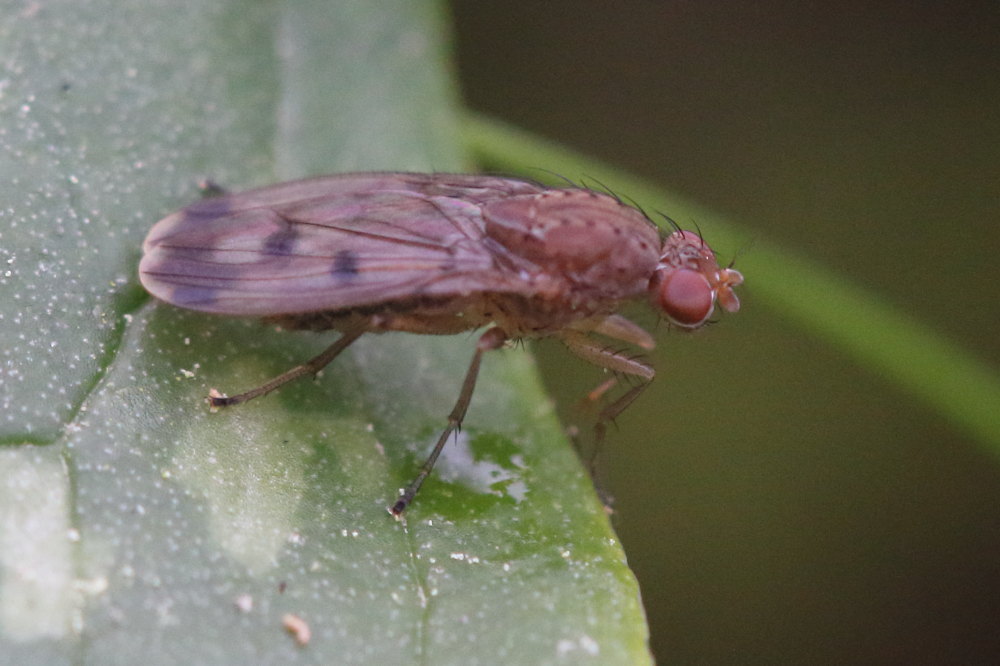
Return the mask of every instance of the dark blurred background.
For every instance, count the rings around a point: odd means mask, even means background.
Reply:
[[[818,261],[917,317],[996,368],[1000,365],[997,258],[1000,241],[1000,4],[887,2],[722,2],[453,0],[459,72],[468,105],[650,178],[744,224],[747,239],[762,238]],[[753,274],[747,274],[743,312],[696,336],[659,333],[658,379],[613,430],[602,464],[616,500],[616,526],[642,587],[655,653],[661,663],[989,663],[1000,658],[1000,460],[909,396],[754,301]],[[546,378],[566,422],[589,423],[573,406],[601,375],[551,343],[536,346]]]

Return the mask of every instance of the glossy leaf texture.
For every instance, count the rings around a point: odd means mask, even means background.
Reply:
[[[64,0],[12,4],[0,19],[0,48],[6,68],[0,112],[7,120],[0,141],[0,338],[4,339],[0,495],[0,663],[639,663],[649,660],[645,622],[634,578],[588,479],[563,435],[526,352],[512,348],[488,355],[463,434],[445,455],[404,523],[394,522],[385,509],[412,474],[456,398],[474,338],[387,335],[363,339],[322,374],[252,403],[212,415],[202,401],[209,388],[245,389],[309,357],[330,341],[322,335],[281,332],[251,322],[181,311],[149,300],[136,283],[140,241],[156,219],[200,197],[197,182],[207,177],[234,190],[313,174],[365,169],[463,170],[454,89],[448,74],[446,16],[436,2],[125,2]],[[281,626],[287,612],[308,622],[312,639],[302,647]]]

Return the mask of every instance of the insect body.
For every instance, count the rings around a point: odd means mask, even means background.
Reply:
[[[398,173],[358,173],[307,179],[206,199],[162,219],[148,233],[139,269],[141,282],[151,294],[176,306],[224,315],[259,316],[288,328],[340,331],[341,336],[319,356],[248,392],[227,398],[213,392],[210,401],[216,406],[236,404],[263,395],[296,378],[319,371],[362,334],[392,331],[447,335],[488,326],[479,339],[458,400],[430,456],[390,510],[397,517],[414,498],[452,432],[460,426],[470,402],[483,353],[518,338],[556,336],[573,352],[598,366],[643,380],[599,414],[598,433],[638,395],[655,373],[649,365],[607,347],[594,334],[650,349],[655,345],[650,334],[615,312],[624,301],[643,296],[676,326],[694,330],[710,318],[716,302],[730,312],[740,305],[733,289],[744,279],[734,268],[720,268],[714,254],[698,234],[678,229],[664,238],[644,214],[609,195],[581,188],[552,189],[529,181],[469,175]]]

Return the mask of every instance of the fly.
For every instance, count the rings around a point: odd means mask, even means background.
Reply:
[[[318,356],[245,393],[227,397],[213,390],[208,401],[216,407],[238,404],[266,394],[299,377],[316,374],[363,334],[393,331],[445,335],[483,328],[448,422],[424,464],[390,509],[397,518],[414,499],[450,436],[462,424],[473,393],[483,354],[519,338],[556,337],[578,356],[606,370],[641,380],[598,414],[597,435],[638,396],[655,374],[651,365],[609,347],[595,335],[647,349],[655,347],[650,333],[615,312],[623,302],[643,297],[675,326],[692,331],[710,319],[716,303],[730,313],[740,309],[734,290],[744,279],[733,267],[720,267],[713,251],[696,232],[678,229],[664,236],[642,212],[605,193],[582,188],[551,188],[529,181],[488,176],[389,172],[346,174],[306,179],[205,199],[158,221],[146,237],[139,272],[142,284],[153,296],[178,307],[222,315],[256,316],[290,329],[336,330],[342,335]]]

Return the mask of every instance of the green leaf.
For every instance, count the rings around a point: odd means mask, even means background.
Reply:
[[[308,174],[356,169],[461,169],[455,93],[445,50],[446,25],[437,2],[126,2],[65,0],[9,6],[0,21],[0,41],[6,72],[0,92],[3,207],[0,231],[0,336],[4,341],[0,498],[0,661],[11,663],[278,663],[633,663],[649,661],[645,623],[634,578],[584,471],[563,436],[528,355],[517,349],[488,354],[465,427],[401,523],[385,511],[425,455],[456,398],[475,338],[386,335],[361,340],[313,382],[302,380],[258,401],[213,414],[203,403],[209,387],[233,392],[253,386],[314,354],[333,339],[185,312],[146,299],[134,272],[143,235],[157,218],[199,197],[196,182],[207,177],[234,189]],[[288,612],[308,622],[312,641],[300,648],[281,626]]]

